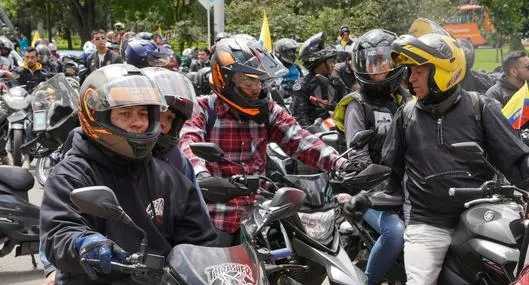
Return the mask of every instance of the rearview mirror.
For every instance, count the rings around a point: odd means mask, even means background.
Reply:
[[[294,188],[287,187],[283,187],[276,191],[261,225],[257,228],[255,232],[258,233],[262,228],[268,224],[273,221],[279,220],[293,215],[297,213],[301,207],[307,195],[301,190]]]
[[[194,154],[203,159],[209,162],[218,162],[224,160],[224,153],[220,147],[214,143],[202,142],[198,143],[192,143],[191,142],[190,147]]]
[[[206,201],[212,203],[226,203],[234,198],[239,197],[247,196],[251,194],[251,191],[244,187],[237,187],[228,181],[224,178],[220,177],[208,177],[199,181],[199,185],[203,195]]]
[[[123,211],[113,191],[109,188],[105,186],[92,186],[90,187],[86,187],[75,189],[70,193],[70,199],[75,206],[82,212],[94,216],[105,219],[116,221],[120,221],[126,224],[132,223],[132,221],[128,215]]]

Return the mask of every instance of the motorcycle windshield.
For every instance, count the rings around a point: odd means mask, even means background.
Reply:
[[[326,188],[327,188],[328,176],[326,173],[318,173],[320,174],[302,175],[286,175],[285,178],[295,185],[296,188],[303,190],[306,194],[306,199],[305,204],[316,207],[322,207],[328,199],[325,192]]]
[[[175,246],[169,254],[167,258],[167,263],[171,271],[175,276],[179,275],[187,284],[224,285],[238,284],[253,285],[269,284],[266,278],[265,273],[254,249],[247,242],[240,245],[231,247],[209,247],[184,244]]]
[[[33,111],[39,114],[45,114],[45,118],[38,118],[46,121],[45,122],[46,126],[54,126],[68,117],[77,110],[78,93],[68,84],[67,79],[63,73],[59,73],[48,80],[39,84],[34,90],[31,95],[31,102]]]

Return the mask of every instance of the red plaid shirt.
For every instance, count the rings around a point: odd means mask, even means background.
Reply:
[[[217,117],[214,125],[207,134],[208,96],[203,96],[198,99],[201,110],[194,117],[186,121],[180,134],[180,146],[184,153],[190,160],[197,174],[206,171],[212,175],[228,178],[236,174],[241,174],[240,168],[226,162],[209,163],[194,155],[188,144],[195,142],[209,142],[216,143],[224,152],[226,158],[242,165],[248,174],[264,175],[267,158],[266,153],[267,142],[277,142],[286,153],[301,160],[307,165],[329,171],[335,164],[340,167],[346,160],[342,158],[337,163],[338,153],[331,147],[327,146],[319,139],[300,127],[294,118],[273,101],[269,104],[270,122],[268,127],[264,124],[259,124],[251,120],[240,119],[237,113],[221,100],[216,99],[215,106]],[[227,204],[208,204],[211,219],[217,228],[230,233],[239,230],[241,218],[251,207],[255,200],[254,197],[241,197],[230,200]]]

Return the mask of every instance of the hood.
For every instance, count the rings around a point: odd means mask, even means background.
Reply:
[[[42,69],[42,65],[38,62],[33,66],[33,69],[32,69],[27,66],[27,62],[25,61],[22,62],[22,67],[28,70],[32,71],[36,71]]]
[[[108,168],[113,169],[117,172],[128,172],[142,165],[144,161],[133,161],[127,160],[104,150],[102,147],[85,136],[80,127],[73,129],[74,135],[72,142],[72,148],[68,151],[68,155],[73,155],[91,160]],[[150,155],[144,160],[148,160],[151,156]]]

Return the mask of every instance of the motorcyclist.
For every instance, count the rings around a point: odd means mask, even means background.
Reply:
[[[69,194],[73,189],[95,185],[105,185],[111,188],[125,211],[139,227],[146,231],[149,243],[146,251],[166,256],[173,246],[183,243],[208,244],[214,241],[215,233],[191,182],[164,161],[154,158],[150,154],[157,141],[160,131],[159,113],[166,106],[164,98],[152,81],[138,69],[130,65],[114,64],[100,68],[88,76],[81,88],[79,106],[81,129],[74,134],[72,147],[68,154],[54,170],[46,182],[41,208],[41,238],[44,242],[45,256],[57,267],[56,282],[60,284],[107,284],[117,280],[129,284],[135,284],[129,277],[110,271],[110,260],[122,260],[126,252],[137,252],[142,236],[135,228],[118,222],[100,219],[78,211],[69,200]],[[82,257],[101,260],[101,268],[79,262]]]
[[[476,71],[472,70],[474,63],[474,56],[475,56],[473,44],[470,41],[462,39],[458,39],[457,42],[460,47],[464,50],[466,62],[466,66],[465,77],[461,83],[461,86],[464,90],[477,92],[484,95],[486,91],[495,84],[496,80],[494,77],[490,76],[486,73],[481,71]]]
[[[10,54],[12,50],[12,42],[4,36],[0,36],[0,77],[6,77],[10,79],[14,78],[13,77],[11,70],[14,66],[11,61],[10,58]]]
[[[225,152],[226,158],[242,165],[247,173],[264,175],[266,161],[266,146],[268,142],[276,142],[290,155],[297,156],[307,165],[326,170],[334,168],[352,171],[352,165],[345,158],[339,158],[335,150],[327,146],[323,142],[300,127],[292,116],[274,102],[269,100],[268,94],[263,87],[274,75],[279,76],[283,75],[288,71],[267,51],[262,49],[255,40],[247,40],[240,38],[228,38],[218,42],[212,60],[213,95],[199,97],[200,112],[184,123],[181,133],[180,145],[185,154],[191,161],[199,179],[207,179],[212,175],[228,178],[236,174],[241,174],[241,169],[223,161],[212,163],[208,163],[193,154],[189,145],[194,142],[214,142]],[[219,245],[229,245],[236,242],[242,215],[248,211],[255,200],[253,196],[236,198],[225,204],[208,204],[210,215],[219,236]]]
[[[211,84],[210,80],[211,72],[211,67],[204,67],[197,71],[195,75],[194,74],[193,85],[194,83],[196,93],[200,95],[207,95],[211,93]],[[188,75],[190,74],[189,72]]]
[[[360,90],[345,96],[338,104],[332,117],[338,128],[345,132],[347,146],[351,143],[353,136],[359,131],[369,129],[375,131],[375,135],[363,149],[354,151],[348,158],[359,165],[366,165],[372,163],[380,163],[381,150],[386,133],[392,121],[397,108],[411,99],[411,95],[400,87],[404,67],[393,63],[390,55],[392,42],[397,39],[397,35],[389,30],[375,29],[369,31],[357,39],[354,44],[352,53],[354,74],[360,84]],[[404,242],[403,238],[404,224],[397,214],[389,210],[385,211],[369,209],[363,214],[363,219],[381,235],[370,252],[366,269],[369,284],[380,284],[386,272],[393,264],[401,253]]]
[[[169,63],[171,54],[170,51],[159,45],[149,40],[135,38],[130,40],[127,45],[125,52],[125,56],[124,60],[128,63],[140,68],[152,66],[156,66],[163,67]]]
[[[195,72],[204,67],[209,67],[210,65],[210,59],[211,53],[209,49],[207,48],[202,48],[198,50],[196,59],[192,60],[189,70],[191,72]]]
[[[29,47],[26,51],[24,56],[24,60],[21,65],[14,70],[13,74],[13,78],[21,85],[25,85],[26,90],[31,93],[36,86],[41,82],[46,81],[46,76],[43,71],[42,66],[38,61],[38,56],[37,51],[34,47]]]
[[[341,25],[339,31],[339,36],[336,42],[336,44],[337,50],[347,52],[345,53],[350,53],[352,49],[353,44],[353,40],[350,37],[350,30],[348,26],[346,25]]]
[[[334,69],[331,74],[330,77],[340,80],[346,89],[345,93],[347,94],[354,91],[357,91],[358,87],[358,84],[352,68],[353,62],[351,56],[344,61],[336,64]]]
[[[37,51],[38,55],[38,60],[48,77],[50,77],[61,71],[59,65],[56,60],[53,59],[49,47],[43,44],[40,44],[35,47]]]
[[[102,29],[97,29],[91,32],[91,39],[96,48],[96,52],[91,55],[87,62],[87,66],[90,73],[101,67],[112,64],[119,63],[123,62],[119,54],[107,48],[106,43],[106,31]]]
[[[488,90],[485,95],[498,101],[499,101],[502,106],[506,105],[514,94],[523,86],[526,81],[529,81],[529,57],[526,51],[513,51],[504,58],[502,64],[503,74],[499,80]]]
[[[448,189],[452,187],[479,187],[483,182],[492,178],[493,174],[485,165],[476,165],[474,161],[465,161],[457,157],[451,144],[460,142],[473,141],[477,143],[486,151],[488,159],[514,184],[522,188],[529,188],[529,149],[512,133],[510,125],[501,112],[501,106],[495,101],[461,89],[460,83],[465,76],[465,58],[463,50],[457,46],[456,41],[449,36],[433,33],[417,37],[408,35],[402,36],[392,43],[392,57],[397,64],[407,65],[409,69],[408,78],[410,92],[417,97],[417,101],[411,101],[398,110],[387,133],[382,150],[381,163],[393,168],[386,193],[400,193],[404,199],[404,214],[406,225],[404,240],[404,258],[407,277],[407,284],[414,285],[418,284],[425,285],[435,284],[439,274],[456,225],[460,215],[465,209],[463,203],[476,197],[461,196],[449,198]],[[370,201],[367,199],[358,204],[370,205]]]
[[[283,38],[276,41],[275,46],[274,52],[275,56],[279,59],[284,66],[288,68],[288,73],[284,76],[280,78],[280,82],[278,83],[280,92],[283,99],[288,98],[292,96],[293,89],[292,88],[296,81],[300,79],[303,75],[301,69],[295,62],[297,58],[297,50],[299,47],[301,45],[294,40],[289,38]]]
[[[312,36],[303,43],[300,49],[300,56],[303,66],[309,70],[309,74],[299,79],[293,87],[293,94],[291,110],[293,115],[302,127],[307,127],[313,124],[315,120],[319,118],[324,119],[328,118],[335,105],[345,94],[345,87],[341,81],[335,78],[328,78],[334,69],[337,53],[333,47],[324,47],[326,37],[324,33],[320,32]]]

